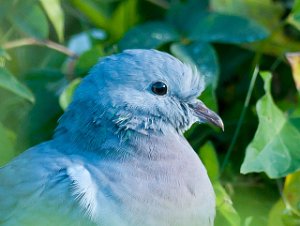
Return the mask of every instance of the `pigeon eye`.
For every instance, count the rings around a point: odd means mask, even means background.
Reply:
[[[160,81],[153,83],[151,88],[152,92],[158,95],[162,95],[161,96],[166,94],[167,92],[167,85],[164,83]]]

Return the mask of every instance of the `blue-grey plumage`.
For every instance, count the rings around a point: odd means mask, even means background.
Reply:
[[[0,225],[11,226],[59,225],[66,226],[159,226],[212,226],[215,213],[215,196],[204,166],[182,134],[187,129],[196,121],[207,122],[223,127],[221,119],[197,99],[204,87],[204,83],[197,71],[168,54],[153,50],[127,50],[125,52],[102,59],[95,65],[76,90],[73,101],[60,119],[53,139],[28,150],[0,169]]]

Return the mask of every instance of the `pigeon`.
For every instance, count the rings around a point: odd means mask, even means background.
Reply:
[[[0,225],[7,226],[208,226],[214,225],[215,209],[215,195],[205,167],[185,138],[183,134],[193,123],[210,123],[223,129],[223,123],[220,117],[204,105],[198,97],[204,88],[204,77],[194,67],[184,63],[167,53],[155,50],[134,49],[102,58],[90,71],[75,91],[72,101],[60,119],[52,140],[37,145],[22,153],[0,169]]]

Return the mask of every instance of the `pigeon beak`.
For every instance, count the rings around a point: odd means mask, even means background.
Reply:
[[[223,132],[224,130],[224,125],[222,119],[214,112],[205,106],[205,104],[199,100],[197,102],[190,104],[189,105],[194,112],[195,116],[198,118],[200,122],[207,122],[212,124],[222,129]]]

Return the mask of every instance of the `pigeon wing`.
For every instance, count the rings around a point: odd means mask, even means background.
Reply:
[[[97,208],[95,198],[97,190],[88,169],[83,164],[79,159],[73,158],[67,158],[62,154],[54,150],[49,150],[42,148],[32,148],[13,160],[12,162],[0,169],[0,225],[11,226],[24,225],[22,226],[49,225],[93,225],[92,220]]]

